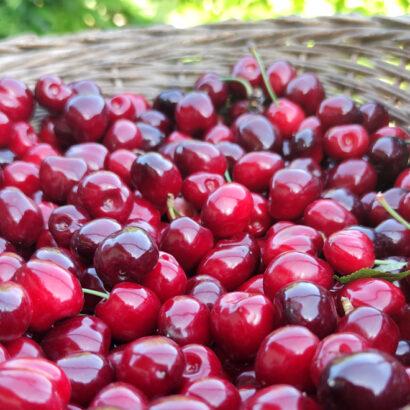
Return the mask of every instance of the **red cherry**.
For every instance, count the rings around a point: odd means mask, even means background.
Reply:
[[[285,92],[287,86],[292,79],[296,77],[296,71],[292,64],[287,61],[283,60],[278,60],[271,64],[266,71],[267,76],[271,86],[276,96],[281,97]],[[263,86],[265,93],[266,96],[267,94],[264,83]]]
[[[388,112],[383,106],[375,102],[371,102],[364,105],[360,108],[363,118],[362,124],[370,134],[383,127],[387,127],[390,121],[390,117]]]
[[[95,82],[91,80],[86,79],[84,80],[80,80],[68,83],[68,87],[74,91],[72,92],[76,95],[100,95],[101,91],[99,87]]]
[[[2,147],[6,147],[9,145],[12,133],[12,123],[10,119],[4,112],[0,111],[0,146]]]
[[[317,111],[317,116],[325,129],[335,126],[346,124],[356,124],[361,122],[362,116],[360,110],[356,106],[353,100],[343,95],[337,95],[328,98],[322,101]]]
[[[221,108],[226,102],[228,98],[229,94],[227,84],[219,78],[218,74],[212,72],[208,72],[201,75],[194,84],[194,88],[199,91],[202,91],[207,93],[216,109]]]
[[[273,323],[274,315],[272,303],[264,296],[259,294],[251,294],[243,292],[232,292],[222,295],[216,302],[211,312],[211,329],[213,337],[217,345],[222,349],[225,354],[234,359],[243,361],[252,359],[255,355],[260,344],[265,337],[273,328]],[[248,336],[245,339],[237,336],[245,332]]]
[[[69,158],[76,158],[83,159],[87,165],[88,171],[94,171],[101,170],[105,169],[109,153],[106,147],[101,144],[93,142],[87,142],[73,145],[65,152],[65,156]]]
[[[297,281],[309,281],[328,289],[333,285],[333,269],[324,261],[314,256],[294,251],[289,251],[279,255],[271,261],[265,271],[263,283],[265,293],[269,298],[273,298],[277,291],[284,286]]]
[[[0,253],[0,283],[8,281],[12,279],[15,273],[24,263],[24,259],[16,253],[12,252],[6,252],[8,251]]]
[[[26,358],[30,357],[35,358],[45,358],[45,354],[40,345],[33,340],[23,336],[19,338],[5,344],[5,346],[10,357],[11,358]]]
[[[241,292],[253,293],[260,294],[264,295],[263,282],[263,274],[259,274],[252,277],[242,284],[237,290]]]
[[[207,275],[196,275],[188,280],[186,291],[186,294],[194,297],[204,303],[211,311],[218,298],[222,295],[227,292],[219,280],[211,276]]]
[[[289,384],[304,391],[311,389],[313,384],[310,375],[310,368],[311,362],[319,341],[318,337],[305,327],[294,325],[290,325],[276,329],[266,337],[259,347],[255,361],[255,370],[257,379],[263,386],[279,384],[282,383]]]
[[[246,80],[254,87],[258,86],[262,82],[262,78],[259,66],[255,58],[251,56],[244,56],[238,60],[232,68],[231,73],[234,77],[238,77],[242,78]]]
[[[142,113],[138,118],[139,123],[148,124],[158,129],[166,135],[167,135],[173,130],[173,125],[168,117],[160,111],[155,110],[153,109],[149,109]]]
[[[41,106],[45,108],[50,112],[54,114],[58,114],[63,111],[66,103],[73,93],[72,89],[71,89],[65,85],[60,78],[52,75],[42,75],[37,81],[35,88],[35,97],[37,101]]]
[[[13,129],[9,146],[10,150],[19,158],[21,158],[28,153],[29,150],[39,143],[38,137],[35,131],[31,125],[27,122],[21,121],[13,124]]]
[[[14,161],[13,163],[9,164],[4,168],[3,173],[3,186],[13,186],[19,188],[25,195],[30,196],[40,188],[39,175],[39,170],[38,166],[33,164],[29,162],[21,161]]]
[[[13,121],[28,121],[33,113],[34,107],[34,99],[32,94],[25,84],[16,79],[4,77],[0,81],[0,110],[5,114]]]
[[[334,233],[326,239],[323,249],[324,254],[326,259],[333,268],[341,275],[347,275],[352,273],[357,270],[364,268],[371,268],[375,262],[374,248],[373,244],[366,234],[358,230],[342,230]]]
[[[117,119],[111,126],[106,133],[103,142],[110,152],[114,151],[118,149],[126,149],[131,150],[140,148],[142,140],[141,132],[135,123],[127,119]]]
[[[47,357],[51,360],[56,361],[72,353],[83,352],[87,351],[91,352],[98,353],[104,356],[108,355],[111,339],[110,330],[106,323],[101,320],[97,317],[84,315],[86,316],[79,316],[67,319],[57,324],[47,332],[42,340],[41,345]]]
[[[119,176],[123,180],[126,185],[131,186],[131,168],[133,163],[137,156],[131,151],[123,149],[119,149],[109,154],[107,162],[107,169],[113,172]]]
[[[222,123],[218,123],[207,131],[203,138],[205,142],[210,142],[208,143],[216,144],[224,141],[229,142],[234,142],[234,137],[232,132],[230,128]]]
[[[107,324],[111,331],[113,338],[126,342],[135,340],[137,338],[151,334],[156,327],[157,317],[160,307],[160,302],[158,298],[152,291],[134,283],[125,282],[116,285],[111,292],[108,300],[102,300],[96,307],[95,314]]]
[[[254,207],[252,211],[250,219],[248,225],[245,229],[246,232],[257,237],[264,235],[270,226],[272,222],[272,218],[270,214],[267,200],[262,196],[256,193],[251,192]]]
[[[59,156],[59,151],[51,145],[47,143],[39,143],[28,150],[22,159],[22,160],[36,165],[39,167],[45,158],[49,156]]]
[[[148,336],[136,340],[129,344],[125,349],[120,362],[117,368],[117,379],[131,384],[141,390],[150,398],[165,395],[170,392],[179,385],[184,368],[184,358],[181,349],[175,342],[168,338],[161,336]]]
[[[187,397],[183,395],[169,395],[171,396],[162,397],[155,400],[151,402],[150,406],[150,410],[210,410],[213,408],[207,404],[202,400],[195,398],[191,397]]]
[[[235,163],[245,154],[245,152],[241,146],[235,143],[233,143],[226,141],[224,141],[217,144],[216,145],[216,146],[220,152],[224,155],[228,163],[228,168],[232,168]]]
[[[129,94],[125,93],[121,94],[118,94],[106,100],[106,105],[109,117],[110,122],[111,124],[120,119],[124,119],[132,121],[137,118],[136,113],[136,108],[133,103],[133,100]]]
[[[78,314],[83,307],[84,299],[80,284],[77,278],[69,271],[51,262],[36,260],[31,260],[16,272],[14,280],[25,288],[32,302],[33,312],[31,323],[30,325],[33,330],[38,331],[48,330],[54,322],[60,319]]]
[[[150,105],[148,101],[142,95],[129,92],[123,92],[122,96],[130,99],[133,106],[134,106],[135,116],[137,118],[144,112],[149,109],[150,109]]]

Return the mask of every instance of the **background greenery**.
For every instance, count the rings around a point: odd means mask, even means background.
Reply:
[[[231,19],[253,20],[293,14],[299,14],[303,16],[330,15],[337,13],[349,13],[353,12],[369,15],[381,14],[386,15],[397,15],[410,14],[410,0],[250,0],[91,0],[0,0],[0,37],[4,37],[29,32],[34,32],[40,34],[73,32],[89,28],[105,28],[120,27],[128,25],[146,25],[162,23],[171,24],[177,27],[187,27],[203,23]]]

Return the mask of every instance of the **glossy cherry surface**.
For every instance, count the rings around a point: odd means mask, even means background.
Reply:
[[[34,109],[34,99],[32,94],[25,84],[18,80],[13,78],[3,77],[0,81],[0,110],[5,114],[13,121],[26,121],[30,119]]]
[[[356,106],[353,100],[346,96],[342,95],[337,95],[323,100],[318,108],[317,113],[318,118],[326,129],[335,126],[346,124],[356,124],[360,122],[362,116],[360,110]]]
[[[206,92],[210,98],[213,104],[217,109],[224,105],[227,100],[229,95],[229,91],[226,83],[221,80],[217,73],[209,72],[201,75],[197,80],[194,85],[195,90]]]

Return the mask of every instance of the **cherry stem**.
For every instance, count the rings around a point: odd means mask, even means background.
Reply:
[[[247,99],[248,98],[252,97],[253,91],[251,84],[246,80],[242,78],[238,77],[231,77],[227,76],[221,78],[221,81],[226,82],[237,82],[241,84],[245,89],[247,95]]]
[[[255,44],[252,42],[250,42],[248,47],[253,56],[256,60],[260,69],[262,78],[269,95],[275,105],[278,106],[278,102],[277,97],[274,92],[271,85],[266,73],[265,67],[260,55],[257,50]]]
[[[177,217],[181,217],[182,215],[175,209],[174,204],[174,199],[175,199],[173,195],[169,193],[167,197],[167,199],[166,203],[169,213],[171,220],[175,220]]]
[[[232,182],[232,180],[230,176],[229,171],[227,168],[224,174],[224,177],[227,182],[230,183]]]
[[[387,260],[378,260],[377,258],[374,262],[374,265],[388,265],[393,264],[391,263],[395,261]]]
[[[345,315],[346,315],[352,311],[354,310],[354,308],[351,302],[348,298],[344,297],[341,298],[341,302]]]
[[[383,195],[380,191],[376,196],[375,198],[391,216],[408,229],[410,230],[410,223],[407,221],[400,215],[388,204]]]
[[[82,290],[84,294],[88,294],[100,297],[106,299],[110,298],[108,297],[110,296],[102,292],[90,289],[84,288],[82,288]]]

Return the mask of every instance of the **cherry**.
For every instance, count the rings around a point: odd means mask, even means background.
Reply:
[[[23,161],[31,163],[37,165],[39,168],[44,159],[50,156],[59,156],[59,151],[51,145],[47,143],[39,143],[28,150],[22,159]]]
[[[39,143],[38,137],[35,131],[31,125],[27,122],[21,121],[13,124],[13,129],[9,146],[10,150],[19,158],[21,158],[28,153],[29,150]]]
[[[309,128],[304,128],[306,129],[299,130],[292,136],[290,140],[286,140],[283,142],[290,141],[289,148],[289,156],[292,158],[310,158],[314,159],[319,164],[323,158],[323,147],[322,138],[313,130]]]
[[[137,126],[141,133],[142,142],[139,148],[140,150],[147,151],[158,150],[161,145],[164,141],[166,136],[162,131],[155,127],[145,123],[141,122],[137,122]]]
[[[246,187],[237,183],[230,183],[217,188],[213,193],[209,195],[201,211],[201,217],[202,223],[212,231],[215,236],[220,237],[228,237],[241,232],[248,224],[251,214],[253,206],[252,196]]]
[[[80,405],[87,406],[98,392],[104,387],[114,380],[114,376],[113,371],[106,358],[99,354],[91,352],[79,352],[69,354],[62,358],[57,360],[56,363],[64,372],[70,381],[72,390],[71,397],[71,401]]]
[[[64,84],[60,78],[52,75],[43,75],[37,80],[35,88],[35,97],[37,101],[41,106],[45,108],[50,112],[54,114],[60,114],[64,109],[65,105],[68,100],[73,94],[73,90]]]
[[[214,144],[217,144],[224,141],[230,142],[234,142],[234,138],[233,133],[230,128],[222,123],[218,123],[213,127],[208,130],[204,136],[204,141],[207,142]]]
[[[410,231],[403,225],[394,219],[390,218],[382,222],[377,226],[375,228],[376,237],[380,244],[381,255],[378,257],[382,257],[390,255],[405,256],[410,255]]]
[[[312,202],[319,197],[321,191],[322,185],[321,181],[316,177],[307,171],[300,169],[294,169],[286,168],[276,172],[273,176],[270,183],[269,204],[271,216],[275,219],[296,219],[303,215],[304,209]]]
[[[158,153],[150,152],[137,157],[132,165],[131,172],[131,180],[134,186],[140,190],[144,198],[160,207],[165,204],[169,195],[177,196],[181,189],[182,185],[182,178],[179,170],[170,160]]]
[[[80,279],[80,282],[83,288],[89,289],[97,291],[100,296],[92,295],[89,293],[84,294],[84,305],[81,313],[90,314],[95,314],[95,307],[101,300],[101,293],[106,294],[108,298],[109,293],[106,289],[102,280],[98,276],[94,268],[91,267],[85,270],[83,275]]]
[[[395,358],[400,361],[403,365],[408,367],[410,362],[410,348],[409,341],[407,340],[399,340],[398,346],[395,353]]]
[[[216,343],[227,356],[235,360],[245,361],[252,359],[255,355],[260,344],[267,334],[273,330],[274,311],[272,303],[264,296],[259,294],[253,294],[242,292],[232,292],[222,295],[216,302],[211,312],[211,327],[212,335]],[[247,333],[247,338],[241,338],[237,335]]]
[[[108,149],[109,151],[113,151],[117,149],[128,149],[130,150],[137,149],[141,146],[142,140],[141,132],[135,123],[127,119],[119,119],[114,122],[111,126],[106,133],[104,137],[104,144]]]
[[[235,141],[243,148],[247,151],[262,151],[271,150],[279,153],[282,142],[282,136],[277,126],[273,125],[267,118],[260,114],[246,113],[237,118],[231,128],[235,138]]]
[[[135,190],[134,197],[133,208],[129,216],[128,221],[132,221],[138,219],[143,220],[149,223],[154,226],[160,226],[160,220],[161,216],[157,208],[150,202],[142,198],[140,192]]]
[[[6,147],[9,145],[11,137],[12,131],[12,122],[10,119],[4,112],[0,111],[0,146],[2,147]]]
[[[49,230],[60,247],[69,248],[71,237],[72,239],[73,234],[85,224],[90,221],[90,217],[84,210],[73,205],[65,205],[55,209],[50,216],[48,224]]]
[[[200,225],[192,219],[187,217],[182,217],[172,221],[164,231],[162,235],[160,246],[161,250],[162,250],[173,255],[185,271],[189,271],[197,266],[207,252],[211,250],[213,246],[213,236],[210,230]],[[189,249],[189,254],[185,251]]]
[[[112,124],[118,120],[123,119],[132,121],[136,119],[136,109],[133,103],[133,101],[129,94],[118,94],[106,100],[106,105],[108,113],[109,118],[109,122]]]
[[[188,280],[186,290],[186,294],[194,297],[204,303],[211,311],[218,298],[222,295],[227,292],[219,280],[209,275],[196,275]]]
[[[381,128],[387,127],[390,121],[390,117],[388,111],[380,104],[375,102],[371,102],[362,106],[360,109],[363,119],[362,124],[370,134]]]
[[[326,259],[337,272],[342,275],[347,275],[352,273],[357,270],[364,268],[371,268],[375,262],[374,248],[373,244],[366,234],[358,230],[351,229],[338,231],[329,236],[324,243],[323,251]]]
[[[84,160],[77,158],[66,158],[52,155],[45,158],[41,164],[39,174],[41,187],[45,194],[53,201],[59,203],[63,203],[67,201],[67,198],[70,191],[81,179],[87,173],[87,165]]]
[[[241,285],[237,290],[243,292],[251,293],[260,294],[264,295],[263,282],[263,274],[261,274],[253,276]]]
[[[233,180],[245,186],[252,191],[263,192],[268,190],[270,181],[272,177],[279,169],[284,168],[284,162],[279,154],[266,151],[261,151],[259,152],[251,152],[246,154],[236,162],[233,168]]]
[[[185,198],[193,205],[197,208],[201,209],[207,198],[214,191],[225,183],[224,178],[219,174],[207,172],[195,172],[184,179],[182,186],[182,193]]]
[[[13,121],[28,121],[30,118],[34,110],[34,99],[31,92],[24,83],[16,79],[4,77],[0,81],[0,110],[5,114]]]
[[[249,82],[251,86],[255,87],[260,85],[262,81],[262,77],[259,65],[257,61],[254,57],[250,56],[244,56],[238,60],[232,68],[231,73],[233,77],[239,77],[244,79]],[[236,85],[233,88],[236,94],[242,94],[242,88],[239,83],[231,82],[230,86]]]
[[[408,192],[401,198],[398,209],[398,213],[406,220],[410,220],[410,193]]]
[[[22,336],[28,328],[31,322],[33,309],[31,300],[28,294],[24,288],[18,284],[11,281],[0,283],[0,340],[2,343],[15,340]]]
[[[333,271],[329,264],[322,260],[311,255],[294,251],[289,251],[279,255],[272,260],[267,267],[264,274],[263,285],[265,294],[272,299],[278,291],[284,286],[297,281],[309,281],[328,289],[333,285]]]
[[[372,347],[382,351],[393,355],[395,352],[398,344],[399,336],[399,329],[393,320],[386,314],[373,307],[363,306],[355,309],[341,319],[339,322],[337,332],[350,332],[358,334],[366,339]]]
[[[94,94],[79,94],[69,99],[65,107],[65,117],[69,126],[73,130],[73,135],[78,142],[90,142],[97,141],[104,133],[107,127],[109,118],[104,99],[100,95]]]
[[[159,93],[154,100],[153,107],[155,109],[162,112],[172,119],[174,115],[175,108],[178,103],[183,97],[183,93],[178,89],[174,88],[172,89],[164,90]]]
[[[69,158],[78,158],[83,159],[86,163],[89,172],[105,169],[109,153],[106,147],[101,144],[93,142],[86,142],[82,143],[73,145],[65,152],[65,156]]]
[[[72,92],[76,95],[100,95],[101,91],[99,87],[94,81],[86,79],[82,80],[80,80],[72,82],[68,84],[68,87],[74,91]]]
[[[353,100],[346,96],[342,95],[337,95],[323,100],[317,110],[317,116],[325,129],[339,125],[350,124],[356,124],[360,123],[362,119],[362,115],[360,111],[356,106]]]
[[[374,132],[371,136],[372,141],[374,141],[384,136],[397,137],[405,140],[409,138],[409,136],[407,132],[402,128],[398,126],[387,126],[380,128]]]
[[[39,236],[43,228],[43,217],[37,205],[29,198],[22,193],[18,188],[12,187],[8,187],[0,190],[0,214],[3,216],[0,219],[0,234],[7,240],[18,246],[29,246],[35,243]]]
[[[8,251],[0,253],[0,283],[8,281],[12,279],[15,273],[24,263],[24,259],[16,253],[12,252],[6,252]]]
[[[314,228],[328,236],[348,226],[353,225],[358,223],[357,218],[342,205],[331,199],[320,199],[313,202],[305,208],[303,219],[305,224]]]
[[[184,368],[184,357],[180,347],[175,342],[168,338],[161,336],[148,336],[136,340],[130,343],[125,349],[120,362],[116,370],[117,380],[129,383],[138,388],[150,398],[162,396],[170,392],[179,384]]]
[[[209,410],[214,409],[207,404],[202,400],[195,398],[191,397],[187,397],[184,395],[169,395],[171,396],[162,397],[155,400],[151,402],[150,406],[150,410]]]
[[[195,91],[188,93],[179,100],[175,108],[175,119],[178,129],[183,132],[190,135],[194,135],[205,131],[216,124],[216,119],[215,110],[210,97],[206,93]]]
[[[329,335],[319,342],[312,360],[310,370],[310,375],[316,387],[318,385],[320,376],[328,363],[336,358],[350,353],[361,352],[369,349],[370,345],[364,337],[354,333],[343,332]]]
[[[239,116],[243,114],[248,113],[251,107],[250,103],[248,99],[242,99],[237,101],[236,101],[230,106],[227,117],[227,122],[228,124],[232,124]],[[256,108],[256,111],[262,111],[258,108]]]
[[[166,135],[167,135],[172,131],[173,125],[168,117],[160,111],[155,110],[153,109],[149,109],[139,115],[138,122],[148,124],[158,129]]]
[[[314,283],[301,281],[297,281],[281,288],[275,295],[273,299],[273,304],[275,308],[275,323],[277,326],[292,325],[299,325],[304,326],[319,337],[320,339],[334,332],[337,326],[337,314],[334,300],[328,290]]]
[[[224,156],[215,145],[202,141],[187,140],[189,141],[182,142],[178,145],[175,151],[175,162],[183,175],[187,176],[195,172],[203,171],[204,172],[209,172],[223,175],[227,167],[227,162]]]
[[[91,410],[97,410],[105,407],[110,408],[144,410],[148,409],[148,400],[142,392],[128,383],[118,382],[113,382],[101,389],[93,399],[88,409]]]
[[[343,303],[343,299],[347,298],[355,309],[360,306],[371,306],[389,315],[395,315],[399,314],[406,304],[405,298],[401,290],[393,284],[382,279],[374,278],[364,278],[355,280],[344,286],[338,295],[338,300],[339,304]]]
[[[354,353],[332,360],[323,372],[320,379],[317,392],[319,401],[325,408],[340,409],[348,408],[353,410],[367,408],[389,409],[398,408],[407,404],[410,398],[410,380],[403,365],[392,357],[379,351],[371,350],[372,351]]]
[[[274,91],[275,95],[281,97],[285,92],[287,86],[291,80],[296,77],[296,71],[292,64],[287,61],[283,60],[278,60],[271,64],[266,71],[266,74],[273,91]],[[263,83],[263,88],[265,92],[265,96],[267,94],[266,88]]]
[[[119,149],[109,154],[107,162],[107,169],[112,172],[116,174],[123,180],[126,185],[131,186],[131,168],[133,163],[137,156],[131,151],[123,149]]]
[[[255,370],[257,379],[262,386],[273,385],[282,383],[289,384],[304,391],[311,389],[312,385],[312,381],[310,377],[310,367],[312,359],[319,341],[317,336],[304,326],[288,325],[277,329],[267,335],[259,347],[255,361]]]
[[[116,285],[112,290],[108,300],[102,300],[96,307],[95,312],[96,316],[103,320],[109,327],[113,338],[118,340],[127,342],[152,333],[156,326],[158,313],[160,308],[160,302],[157,296],[150,290],[134,283],[123,282]]]
[[[91,316],[77,316],[65,320],[57,324],[47,332],[42,340],[41,345],[48,359],[55,361],[60,359],[65,356],[73,353],[89,351],[90,352],[98,353],[104,356],[108,355],[111,338],[110,330],[106,323],[101,320],[97,317]]]
[[[40,345],[33,340],[29,338],[23,336],[19,338],[5,344],[8,353],[11,358],[26,358],[30,357],[35,358],[45,358],[45,354],[43,350]]]
[[[3,186],[13,186],[19,188],[25,195],[29,196],[33,195],[36,191],[40,189],[39,174],[39,170],[38,166],[29,162],[21,161],[14,161],[13,163],[9,164],[4,168],[3,173]]]
[[[396,179],[395,184],[394,182],[394,187],[400,187],[405,188],[410,190],[410,168],[406,168],[408,169],[403,170]]]
[[[298,130],[301,123],[305,118],[305,115],[303,111],[300,106],[289,100],[285,98],[280,98],[277,103],[272,103],[269,107],[266,114],[268,119],[272,124],[278,128],[281,134],[285,138],[289,138]]]
[[[194,88],[199,91],[202,91],[207,93],[216,109],[221,108],[226,102],[228,98],[229,94],[227,84],[219,78],[218,74],[212,72],[208,72],[201,75],[194,84]]]
[[[235,163],[245,154],[245,152],[241,146],[235,143],[233,143],[226,141],[222,141],[224,142],[217,143],[216,146],[220,152],[224,155],[228,163],[228,168],[232,168]]]
[[[129,92],[124,92],[126,93],[122,93],[123,96],[129,98],[131,101],[135,111],[135,117],[138,118],[142,113],[151,108],[149,102],[142,95]]]
[[[272,221],[272,218],[269,212],[268,202],[263,196],[253,192],[251,192],[254,207],[253,208],[248,225],[245,229],[245,231],[252,235],[256,237],[264,235],[265,233],[271,225]]]
[[[214,377],[207,377],[197,380],[185,385],[181,392],[183,394],[188,397],[198,398],[204,401],[216,410],[232,410],[239,409],[241,400],[238,392],[232,384],[226,380],[218,377],[212,376]]]

